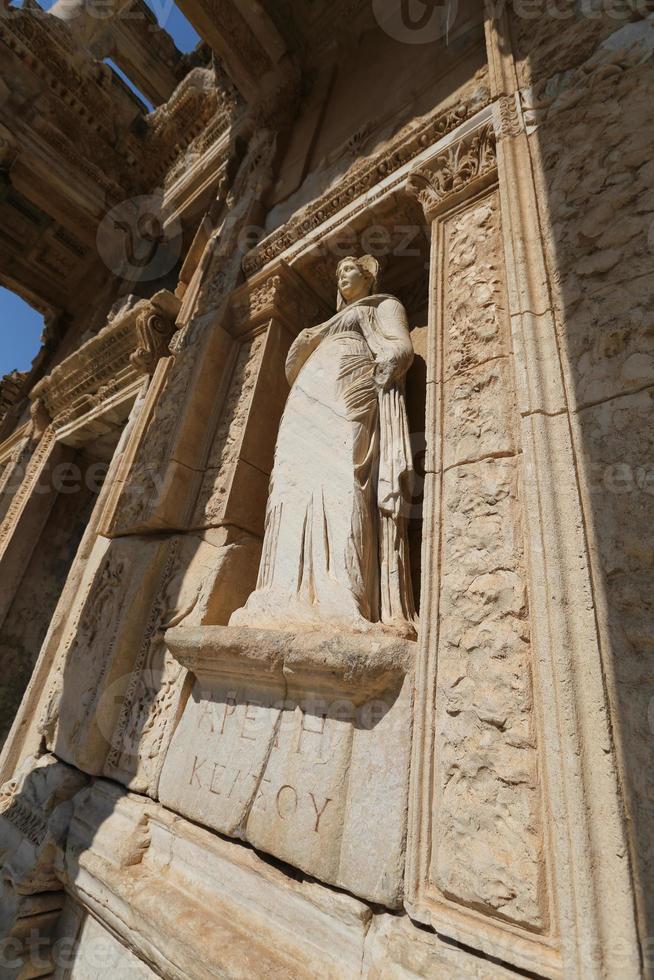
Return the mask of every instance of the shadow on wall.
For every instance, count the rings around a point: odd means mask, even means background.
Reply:
[[[651,761],[654,715],[653,655],[654,651],[654,325],[654,172],[651,129],[647,124],[654,81],[654,24],[629,13],[600,9],[585,17],[573,4],[563,5],[570,15],[556,24],[541,11],[528,19],[512,16],[520,85],[531,103],[526,112],[532,154],[543,173],[541,227],[546,229],[546,251],[565,383],[570,406],[588,542],[592,559],[593,586],[616,745],[621,760],[636,874],[640,876],[639,902],[643,937],[654,935],[654,893],[648,885],[654,875],[654,776]]]

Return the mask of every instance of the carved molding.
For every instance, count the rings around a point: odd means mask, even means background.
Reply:
[[[19,517],[28,498],[31,494],[39,479],[53,447],[55,439],[55,432],[53,426],[48,426],[37,447],[26,466],[25,474],[20,486],[14,495],[0,527],[0,559],[2,555],[2,550],[5,544],[16,528]]]
[[[454,206],[465,198],[471,196],[495,179],[497,167],[496,136],[493,124],[489,123],[458,140],[442,153],[413,170],[407,179],[406,188],[420,203],[429,221],[439,213]]]
[[[159,318],[173,335],[171,325],[181,302],[168,291],[162,290],[151,299],[141,301],[112,320],[97,334],[67,358],[33,388],[30,394],[32,401],[40,400],[45,410],[53,421],[53,429],[59,430],[136,381],[145,364],[152,365],[155,355],[162,356],[165,352],[161,332],[151,321]],[[138,366],[132,360],[132,355],[137,355]]]
[[[231,332],[237,335],[244,333],[272,318],[288,323],[295,332],[305,326],[330,315],[330,310],[319,296],[311,290],[297,274],[282,261],[275,269],[267,274],[255,277],[237,290],[230,296],[231,320]]]
[[[501,98],[495,103],[496,113],[496,130],[498,139],[505,139],[517,137],[524,131],[524,127],[521,108],[519,102],[519,93]]]
[[[489,104],[490,100],[487,90],[476,93],[467,103],[457,105],[429,118],[419,126],[404,130],[381,152],[356,162],[344,176],[325,194],[300,211],[283,226],[245,256],[243,266],[246,276],[251,276],[336,214],[415,158],[427,148],[455,130]]]
[[[0,379],[0,422],[20,399],[23,387],[28,376],[28,372],[20,372],[15,370]]]
[[[136,329],[138,344],[137,348],[130,356],[130,361],[139,373],[152,375],[160,358],[171,356],[170,343],[177,328],[174,317],[168,316],[157,306],[150,304],[148,308],[142,310],[139,314],[136,321]]]
[[[82,55],[67,23],[54,16],[13,8],[0,22],[0,38],[21,62],[23,71],[40,77],[47,85],[42,112],[33,124],[33,131],[74,170],[105,191],[111,200],[120,198],[123,192],[143,192],[163,183],[169,184],[176,179],[187,153],[198,149],[201,154],[227,131],[242,106],[226,79],[217,79],[213,69],[199,67],[190,71],[167,102],[145,117],[145,134],[138,135],[125,123],[124,114],[117,110],[115,89],[98,70],[98,61]],[[3,155],[12,149],[3,139],[4,133],[0,129],[0,166],[4,166]]]

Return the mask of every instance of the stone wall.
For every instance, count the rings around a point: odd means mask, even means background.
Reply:
[[[169,147],[167,205],[183,215],[185,256],[176,290],[115,305],[112,287],[97,295],[83,347],[80,320],[51,354],[50,372],[31,389],[32,417],[5,442],[0,482],[16,467],[22,476],[0,534],[17,574],[0,580],[7,613],[0,649],[18,676],[36,667],[0,763],[0,940],[11,939],[24,975],[38,975],[30,934],[42,938],[54,976],[279,977],[389,977],[643,979],[650,974],[652,841],[651,732],[651,463],[653,174],[648,120],[654,49],[653,18],[629,7],[622,20],[596,4],[487,4],[484,36],[478,8],[460,4],[461,30],[416,47],[393,39],[360,4],[245,4],[232,0],[184,0],[183,6],[222,59],[238,94],[198,67],[147,122],[155,145]],[[383,238],[379,290],[396,294],[406,308],[415,358],[405,383],[417,483],[407,512],[413,583],[419,599],[418,640],[384,632],[229,625],[256,587],[275,445],[289,389],[283,364],[298,335],[334,315],[338,258],[366,251],[371,227]],[[100,497],[61,495],[46,519],[33,491],[37,474],[84,442],[84,431],[114,456]],[[46,527],[37,543],[27,533],[31,513]],[[210,121],[197,94],[211,98]]]
[[[641,124],[653,81],[654,24],[651,17],[629,21],[597,13],[593,18],[572,17],[562,39],[549,19],[542,17],[534,34],[527,23],[515,18],[526,121],[539,183],[539,203],[567,395],[572,413],[576,458],[582,489],[588,545],[592,557],[595,598],[612,715],[612,729],[621,759],[633,859],[638,872],[640,911],[644,936],[652,934],[652,895],[644,883],[651,878],[654,855],[654,801],[649,759],[652,731],[651,651],[652,647],[652,449],[649,422],[654,381],[654,339],[652,315],[654,256],[654,177],[652,132]]]
[[[5,677],[11,679],[2,686],[0,740],[4,741],[28,682],[96,498],[101,483],[95,491],[81,480],[75,483],[77,474],[87,475],[92,464],[82,453],[72,455],[69,465],[73,467],[64,492],[58,493],[57,498],[49,513],[46,526],[36,544],[12,603],[3,622],[0,643],[0,667]]]

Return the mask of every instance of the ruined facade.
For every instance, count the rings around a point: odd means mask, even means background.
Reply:
[[[654,79],[654,20],[646,3],[443,3],[179,0],[203,42],[183,56],[140,0],[115,5],[106,15],[60,0],[47,15],[31,1],[0,16],[0,279],[46,315],[44,345],[29,373],[4,379],[0,388],[0,876],[0,975],[11,977],[246,977],[643,978],[652,973],[654,823],[652,767],[653,426],[654,169],[649,106]],[[261,628],[242,617],[270,569],[271,474],[289,387],[283,366],[300,333],[333,321],[341,259],[374,257],[375,291],[404,311],[414,359],[401,377],[414,476],[402,513],[417,634],[334,626]],[[120,67],[155,107],[149,112],[105,61]],[[323,500],[326,549],[341,511]],[[304,527],[298,568],[313,548]]]

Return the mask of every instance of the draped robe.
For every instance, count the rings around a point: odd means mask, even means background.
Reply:
[[[414,357],[404,308],[394,297],[379,293],[348,305],[327,322],[299,333],[289,352],[285,369],[291,388],[279,429],[266,516],[263,549],[256,589],[243,608],[233,613],[230,623],[268,628],[339,626],[357,631],[374,629],[373,624],[413,636],[415,616],[408,560],[406,513],[409,500],[412,462],[404,395],[404,377]],[[374,379],[375,365],[382,362],[390,365],[389,383],[383,390]]]

